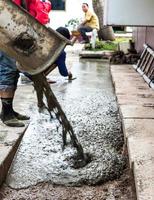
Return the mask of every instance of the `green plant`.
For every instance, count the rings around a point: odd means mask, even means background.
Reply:
[[[65,23],[65,27],[72,27],[74,31],[76,29],[79,24],[79,19],[77,18],[74,19],[70,19],[67,23],[66,25]]]
[[[95,49],[92,49],[92,45],[90,44],[86,44],[85,47],[86,50],[102,51],[105,50],[114,51],[118,50],[118,44],[114,42],[108,41],[96,41],[96,44]]]

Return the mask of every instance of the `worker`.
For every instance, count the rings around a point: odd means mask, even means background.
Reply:
[[[13,109],[13,102],[19,76],[19,72],[16,65],[16,61],[12,58],[2,51],[0,51],[0,96],[2,105],[0,117],[3,123],[8,126],[15,127],[23,127],[24,123],[19,120],[26,120],[30,119],[29,117],[21,114],[17,112]],[[51,11],[51,3],[47,0],[13,0],[13,2],[20,6],[22,6],[29,11],[31,15],[35,16],[38,21],[43,24],[45,24],[49,22],[49,17],[47,16],[49,12],[50,9]]]
[[[0,94],[2,106],[1,111],[0,117],[3,123],[7,125],[7,126],[16,127],[20,127],[24,126],[24,123],[19,120],[26,120],[30,119],[28,116],[22,115],[13,110],[13,101],[15,93],[17,86],[18,79],[19,75],[19,71],[17,69],[16,65],[16,61],[12,58],[11,58],[7,55],[4,52],[0,51]]]
[[[89,39],[87,35],[86,36],[86,32],[90,32],[94,29],[99,30],[99,21],[97,16],[94,12],[90,11],[89,6],[87,3],[83,3],[82,5],[82,9],[85,14],[85,18],[83,22],[79,25],[78,30],[80,33],[83,39],[84,40],[80,43],[89,43]]]

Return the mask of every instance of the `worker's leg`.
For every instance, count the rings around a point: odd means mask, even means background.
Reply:
[[[5,125],[19,127],[24,126],[24,124],[18,120],[26,120],[30,118],[26,116],[24,116],[14,111],[13,107],[13,103],[14,95],[17,85],[18,77],[19,77],[19,73],[16,67],[15,61],[2,52],[0,52],[0,79],[1,77],[0,84],[0,94],[2,105],[1,115],[1,119]]]
[[[91,27],[87,26],[80,26],[78,30],[80,32],[83,39],[86,43],[89,43],[89,39],[87,35],[86,36],[86,32],[91,32],[93,29]]]
[[[66,61],[66,52],[64,51],[63,50],[55,62],[56,65],[58,66],[59,72],[62,76],[67,77],[68,75],[68,78],[72,78],[72,73],[67,70]]]

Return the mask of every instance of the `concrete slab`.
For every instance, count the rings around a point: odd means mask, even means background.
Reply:
[[[127,118],[138,119],[154,119],[154,108],[153,104],[152,106],[145,105],[144,107],[141,105],[121,105],[120,107],[120,111],[122,115],[122,116],[125,120]]]
[[[141,90],[136,88],[136,89],[129,87],[128,89],[126,88],[122,89],[124,90],[119,89],[115,89],[116,94],[118,95],[122,95],[126,94],[126,90],[128,94],[132,95],[136,95],[136,94],[140,96],[148,95],[149,93],[149,91],[147,90]]]
[[[130,167],[132,167],[134,162],[144,161],[154,159],[154,135],[153,137],[149,137],[145,139],[145,136],[144,138],[134,137],[128,137],[127,141],[127,145],[129,154]]]
[[[146,89],[147,91],[148,89],[148,94],[150,90],[152,94],[153,93],[153,89],[152,89],[146,84],[144,80],[141,81],[140,78],[135,78],[131,77],[121,76],[122,77],[118,76],[120,77],[113,77],[113,84],[115,85],[115,89],[117,92],[118,93],[123,93],[127,94],[130,93],[136,93],[147,92]]]
[[[126,84],[128,83],[124,84],[116,83],[115,86],[116,86],[116,90],[117,94],[121,93],[126,94],[130,93],[129,94],[147,93],[148,92],[149,94],[149,87],[148,87],[145,85],[139,85],[134,83],[135,85],[136,86],[132,86],[130,83]]]
[[[125,72],[125,73],[121,71],[119,73],[113,72],[114,73],[113,77],[118,80],[120,81],[121,80],[117,78],[122,78],[123,81],[124,79],[126,83],[126,79],[127,77],[129,81],[130,79],[135,81],[136,79],[139,80],[140,78],[141,77],[137,74],[136,73],[136,72],[131,73],[133,72]],[[143,81],[145,82],[144,79]]]
[[[137,200],[154,200],[154,159],[151,160],[139,162],[135,162],[134,165],[134,172],[135,182],[136,188]]]
[[[121,95],[123,94],[118,94],[117,96],[117,100],[120,106],[121,105],[129,105],[129,104],[133,105],[131,104],[135,105],[139,105],[139,104],[143,105],[148,104],[152,104],[150,105],[154,104],[154,97],[152,98],[143,98],[139,96],[137,95],[139,94],[131,94],[129,95],[125,94]]]
[[[122,64],[124,65],[111,65],[111,70],[115,70],[116,71],[120,69],[128,70],[126,69],[128,69],[132,71],[132,65],[126,64]]]
[[[5,126],[4,124],[0,122],[0,144],[3,144],[9,146],[15,145],[14,144],[23,133],[23,130],[27,128],[27,126],[25,127],[17,128],[13,127],[15,128]]]
[[[116,83],[120,82],[122,80],[125,81],[125,83],[132,83],[129,81],[137,82],[139,80],[138,84],[141,83],[139,84],[144,83],[145,83],[145,80],[135,72],[133,73],[129,72],[125,73],[122,72],[118,73],[112,72],[114,73],[113,78],[118,82]],[[121,80],[120,79],[118,78],[121,78]]]
[[[127,138],[132,137],[132,136],[136,138],[136,137],[141,138],[143,138],[154,137],[154,128],[153,130],[154,124],[154,119],[123,119],[123,131],[126,139]]]
[[[134,70],[132,65],[125,65],[115,66],[114,64],[111,68],[112,77],[119,106],[122,118],[123,130],[127,143],[130,165],[133,169],[133,173],[134,173],[137,197],[138,200],[154,200],[154,128],[153,130],[154,124],[154,94],[153,89],[149,87],[140,74],[139,74]]]
[[[134,74],[137,72],[135,70],[131,70],[131,68],[119,68],[115,67],[114,69],[112,66],[111,71],[112,72],[114,73],[114,76],[121,76],[119,75],[124,74],[128,75],[129,72],[130,74],[136,76],[140,76],[138,74]]]
[[[139,99],[143,101],[146,100],[144,101],[151,99],[151,100],[154,99],[154,92],[150,91],[152,92],[150,92],[149,88],[146,88],[142,90],[142,85],[140,88],[138,85],[134,90],[134,87],[132,91],[129,90],[131,89],[126,90],[122,92],[117,94],[117,97],[120,99],[125,99],[123,98],[130,99]],[[136,93],[135,92],[135,91],[139,90],[138,91],[140,92]],[[138,89],[136,88],[138,87]]]
[[[79,55],[80,57],[91,58],[98,58],[109,57],[113,55],[114,51],[106,51],[108,50],[100,51],[94,51],[82,50],[82,53],[81,51]]]

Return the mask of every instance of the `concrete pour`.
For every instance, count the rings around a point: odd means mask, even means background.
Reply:
[[[31,118],[30,126],[26,132],[14,162],[7,178],[7,184],[13,188],[24,188],[42,182],[46,182],[48,181],[54,184],[77,186],[84,184],[92,185],[114,179],[120,176],[125,166],[125,158],[119,153],[123,143],[123,136],[121,128],[121,123],[111,80],[108,64],[103,62],[92,62],[75,60],[68,63],[72,65],[72,71],[78,78],[71,83],[66,81],[56,82],[58,83],[51,86],[72,125],[76,134],[84,149],[85,153],[89,153],[91,156],[91,162],[84,167],[79,169],[75,169],[71,167],[72,162],[71,157],[77,152],[69,144],[63,152],[62,149],[62,137],[61,128],[57,129],[58,124],[56,119],[50,120],[48,113],[46,112],[39,114],[35,104],[31,104],[29,111]]]

